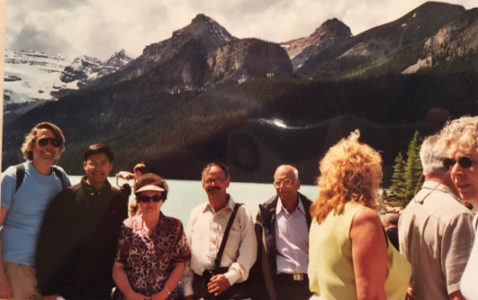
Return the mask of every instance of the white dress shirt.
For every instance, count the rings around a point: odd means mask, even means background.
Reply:
[[[216,256],[221,244],[225,229],[233,210],[235,203],[230,196],[229,200],[225,207],[216,212],[208,202],[198,205],[191,211],[186,234],[189,240],[191,249],[191,258],[186,265],[186,269],[182,280],[185,296],[193,294],[192,284],[193,276],[193,272],[198,275],[202,275],[203,271],[207,269],[213,269]],[[229,267],[225,275],[231,285],[237,282],[244,282],[248,277],[249,271],[256,259],[257,251],[257,243],[252,219],[245,205],[241,205],[238,210],[230,230],[228,238],[221,260],[220,267]]]
[[[276,257],[277,269],[277,273],[285,273],[289,274],[298,273],[307,273],[309,259],[308,256],[308,242],[309,234],[308,230],[305,210],[301,201],[299,200],[296,209],[289,213],[278,198],[276,209],[275,234],[275,241],[278,254]]]

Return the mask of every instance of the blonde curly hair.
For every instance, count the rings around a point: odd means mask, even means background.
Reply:
[[[359,130],[355,130],[348,138],[344,138],[329,149],[319,164],[320,176],[316,179],[319,187],[319,195],[311,207],[311,215],[320,224],[333,209],[334,215],[342,213],[346,202],[356,202],[368,207],[374,208],[376,204],[375,200],[382,177],[382,170],[381,165],[382,159],[379,153],[369,146],[358,141],[360,134]]]
[[[454,152],[458,150],[468,154],[476,155],[478,151],[478,116],[464,116],[454,120],[449,121],[441,131],[440,135],[442,139],[441,142],[441,147],[447,155],[449,155]]]

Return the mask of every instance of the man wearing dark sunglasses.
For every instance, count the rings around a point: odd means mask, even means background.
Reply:
[[[463,200],[477,208],[478,206],[478,141],[478,116],[465,116],[451,121],[445,126],[441,132],[443,139],[443,146],[446,150],[448,159],[444,161],[448,164],[451,178],[460,196]],[[478,273],[478,239],[475,237],[474,243],[465,269],[461,278],[460,286],[463,296],[467,299],[478,299],[478,287],[476,278]],[[478,229],[478,216],[476,213],[473,222],[473,227],[476,233]]]
[[[1,193],[0,226],[3,226],[1,240],[0,263],[0,299],[39,299],[40,295],[36,290],[36,283],[34,273],[34,256],[37,237],[46,208],[52,199],[64,188],[71,185],[67,175],[62,168],[53,165],[59,158],[64,146],[65,139],[60,128],[49,122],[42,122],[35,125],[26,136],[21,149],[26,162],[15,166],[11,166],[2,174]]]
[[[127,216],[127,199],[121,191],[110,185],[107,178],[113,167],[113,152],[107,144],[93,144],[88,147],[84,155],[83,167],[86,174],[78,184],[64,190],[54,198],[48,208],[42,225],[37,248],[36,261],[38,288],[44,299],[56,299],[59,294],[66,300],[81,299],[90,300],[109,299],[113,285],[113,281],[111,275],[120,227],[123,221]]]
[[[456,161],[443,160],[444,154],[441,149],[440,136],[435,135],[425,139],[421,147],[420,154],[425,181],[421,189],[410,202],[402,213],[399,222],[399,230],[400,252],[406,256],[412,264],[413,272],[411,280],[412,284],[412,299],[428,299],[432,300],[449,299],[464,299],[460,290],[460,279],[464,270],[474,239],[474,234],[472,226],[472,213],[461,202],[451,179],[449,169]],[[458,158],[458,164],[462,167],[466,167],[470,164],[466,159]]]

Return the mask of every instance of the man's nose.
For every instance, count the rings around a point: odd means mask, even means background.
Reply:
[[[459,163],[456,163],[451,167],[450,174],[462,174],[463,170],[463,169],[460,165]]]

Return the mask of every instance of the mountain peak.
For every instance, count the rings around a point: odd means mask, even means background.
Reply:
[[[194,37],[205,38],[212,38],[222,40],[226,42],[233,40],[234,38],[224,27],[211,18],[201,13],[193,19],[190,24],[180,29],[173,32],[173,38],[177,38],[185,35]]]
[[[318,37],[322,39],[333,38],[349,38],[352,34],[350,28],[342,22],[336,18],[334,18],[326,21],[319,26],[314,32],[311,36]]]
[[[192,24],[201,23],[216,22],[211,18],[202,13],[198,13],[195,18],[193,18],[191,22]]]
[[[413,13],[418,10],[439,10],[441,11],[452,8],[456,9],[460,9],[464,11],[465,9],[462,5],[452,4],[443,2],[433,1],[427,1],[410,12]]]

